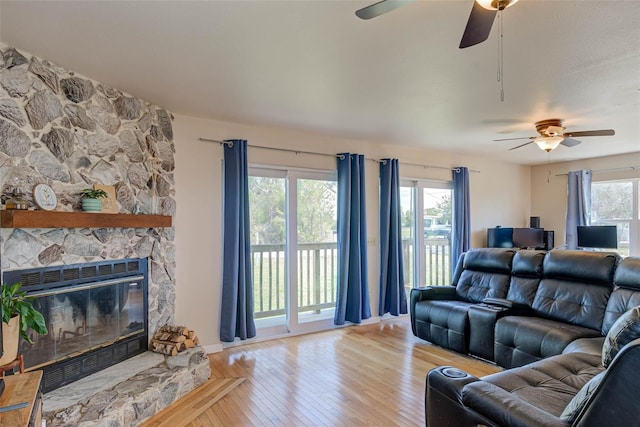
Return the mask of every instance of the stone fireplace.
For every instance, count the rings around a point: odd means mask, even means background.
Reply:
[[[58,203],[54,210],[67,212],[80,211],[80,190],[96,184],[115,186],[117,211],[122,214],[151,213],[175,216],[174,151],[172,116],[165,110],[121,91],[9,46],[0,44],[0,194],[4,196],[13,185],[21,187],[31,208],[35,208],[31,194],[34,186],[40,183],[48,184],[57,195]],[[153,332],[160,325],[173,322],[175,294],[174,227],[107,228],[108,226],[87,228],[70,226],[63,228],[0,228],[2,273],[18,270],[134,258],[148,259],[148,329]],[[159,211],[150,212],[155,205]]]
[[[148,308],[147,260],[137,258],[12,271],[4,273],[4,284],[21,283],[28,296],[35,298],[37,306],[44,316],[49,332],[44,337],[31,332],[32,345],[21,339],[18,352],[23,354],[26,369],[39,369],[43,371],[42,389],[45,393],[139,354],[147,350],[148,336],[147,312]]]
[[[36,184],[48,184],[56,194],[58,202],[55,211],[75,212],[80,210],[80,190],[98,184],[115,187],[117,212],[121,214],[148,213],[175,216],[174,146],[171,114],[163,108],[30,54],[0,43],[0,196],[4,198],[12,187],[21,187],[31,210],[36,208],[31,194]],[[20,276],[20,281],[29,282],[23,272],[38,269],[63,275],[80,265],[96,265],[96,272],[110,264],[115,271],[121,260],[142,259],[146,264],[146,306],[143,315],[146,325],[143,330],[153,332],[161,325],[174,323],[175,281],[174,228],[154,226],[111,227],[100,224],[90,227],[68,225],[61,228],[24,227],[0,228],[0,270],[5,278]],[[106,340],[116,342],[112,355],[98,353],[79,364],[87,368],[104,364],[107,358],[117,359],[124,344],[128,353],[146,349],[147,338],[138,337],[138,322],[117,322],[114,314],[125,308],[143,292],[141,280],[117,284],[115,290],[90,290],[89,295],[75,298],[53,294],[47,286],[33,292],[42,292],[51,312],[48,326],[52,326],[53,336],[42,338],[41,346],[55,347],[59,344],[71,346],[99,323],[117,325]],[[66,351],[52,357],[59,360],[62,371],[79,371],[78,365],[66,357]],[[51,384],[67,383],[67,376],[54,373],[48,376]],[[45,404],[50,400],[47,396],[77,385],[81,380],[45,395]],[[114,297],[103,304],[94,293],[108,294]],[[193,380],[185,380],[190,386],[181,387],[175,397],[193,385]],[[56,305],[66,298],[71,302],[66,308]],[[90,310],[101,314],[102,320],[88,315]],[[35,358],[30,363],[38,367],[44,362]],[[77,398],[81,402],[88,400],[86,396]],[[79,300],[90,301],[85,307]],[[131,395],[139,396],[144,393],[137,391]],[[143,355],[122,362],[127,363]]]

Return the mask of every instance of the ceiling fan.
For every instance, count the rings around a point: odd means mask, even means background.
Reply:
[[[610,136],[615,135],[615,131],[610,129],[570,132],[564,132],[565,128],[562,124],[562,119],[547,119],[539,121],[535,123],[536,129],[540,136],[499,139],[493,141],[508,141],[513,140],[530,139],[526,143],[510,148],[509,151],[517,149],[525,146],[534,143],[542,150],[549,152],[561,145],[572,147],[582,142],[572,137],[603,136]]]
[[[465,29],[462,38],[459,48],[466,48],[480,43],[486,40],[490,33],[493,22],[498,11],[501,11],[517,2],[519,0],[475,0]],[[358,10],[354,13],[360,18],[366,20],[376,17],[391,11],[415,0],[383,0]]]

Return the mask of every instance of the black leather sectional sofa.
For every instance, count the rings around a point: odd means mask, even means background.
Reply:
[[[431,427],[446,426],[589,426],[640,426],[640,302],[640,258],[620,259],[616,253],[553,250],[549,252],[494,249],[476,249],[466,252],[456,268],[452,286],[415,289],[411,294],[410,310],[413,331],[416,336],[450,349],[494,361],[506,370],[480,379],[452,367],[439,367],[428,373],[425,399],[427,425]]]

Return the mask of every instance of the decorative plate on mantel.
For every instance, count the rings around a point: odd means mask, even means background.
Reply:
[[[54,192],[51,187],[46,184],[39,184],[34,187],[33,193],[34,199],[36,204],[40,209],[48,211],[52,210],[56,207],[57,203],[57,198]]]

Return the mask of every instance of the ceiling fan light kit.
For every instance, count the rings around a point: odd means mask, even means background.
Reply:
[[[562,119],[554,118],[552,119],[547,119],[536,122],[535,127],[540,136],[523,137],[499,139],[493,141],[509,141],[513,140],[526,139],[530,140],[529,142],[510,148],[509,151],[520,148],[535,142],[538,147],[544,151],[549,152],[561,145],[568,147],[574,147],[582,142],[572,138],[575,137],[606,136],[614,136],[616,132],[612,129],[607,129],[583,131],[565,132]]]
[[[549,152],[557,148],[564,139],[563,137],[559,136],[545,136],[541,137],[538,137],[533,140],[539,148],[544,151]]]
[[[475,0],[479,5],[488,10],[503,10],[508,7],[509,7],[518,2],[518,0]]]

